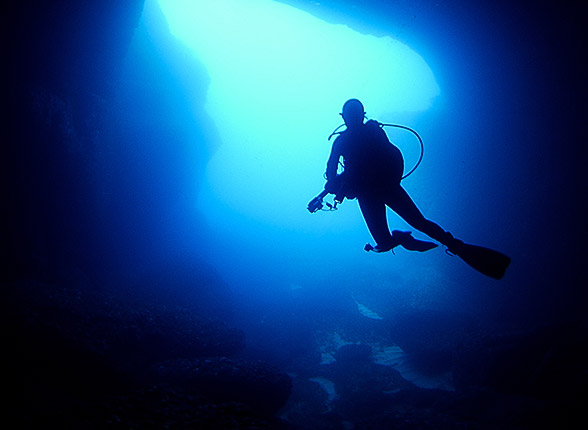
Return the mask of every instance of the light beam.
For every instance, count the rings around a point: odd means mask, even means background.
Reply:
[[[309,218],[304,218],[306,202],[323,186],[322,176],[330,147],[325,137],[341,122],[337,114],[346,98],[356,97],[362,100],[370,116],[383,120],[397,112],[417,112],[426,110],[439,93],[432,71],[421,57],[407,46],[389,37],[377,37],[359,33],[344,25],[328,23],[294,7],[270,0],[158,0],[172,33],[194,50],[209,72],[210,80],[206,108],[217,125],[223,144],[207,167],[208,191],[202,194],[241,215],[275,225],[305,224]]]

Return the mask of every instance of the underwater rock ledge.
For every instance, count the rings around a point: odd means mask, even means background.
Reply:
[[[172,308],[157,303],[133,305],[109,294],[81,289],[74,286],[58,287],[32,281],[24,281],[13,287],[12,301],[3,304],[11,309],[8,341],[5,345],[13,376],[13,411],[23,425],[44,427],[93,428],[159,428],[169,426],[176,428],[278,428],[281,424],[272,416],[288,399],[291,388],[290,378],[283,372],[263,363],[234,358],[245,348],[244,334],[239,330],[229,327],[221,321],[202,319],[188,309],[177,306]]]

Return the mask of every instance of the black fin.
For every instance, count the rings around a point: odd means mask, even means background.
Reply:
[[[456,255],[473,268],[482,273],[497,280],[501,279],[504,275],[511,261],[511,258],[497,251],[487,248],[481,246],[464,243],[460,243],[460,244],[448,250]]]

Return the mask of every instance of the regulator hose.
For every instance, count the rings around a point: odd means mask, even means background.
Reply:
[[[415,171],[422,161],[424,154],[424,144],[419,134],[413,129],[409,127],[402,125],[397,124],[381,123],[376,121],[380,127],[386,127],[386,126],[398,128],[406,130],[410,132],[415,135],[419,142],[420,146],[420,154],[418,160],[412,169],[407,173],[403,175],[401,179],[405,179],[409,176]],[[337,134],[342,134],[338,130],[346,124],[341,124],[329,135],[328,140],[330,140],[333,136]]]
[[[422,161],[424,154],[424,144],[419,134],[413,129],[409,127],[402,125],[395,124],[379,123],[382,126],[388,126],[403,129],[408,131],[415,135],[419,142],[420,146],[420,154],[418,160],[412,169],[407,173],[403,175],[401,179],[405,179],[409,176],[415,171]]]

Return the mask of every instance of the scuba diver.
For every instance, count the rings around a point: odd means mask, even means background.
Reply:
[[[410,233],[397,230],[390,232],[387,221],[386,207],[390,208],[411,226],[447,247],[448,252],[456,255],[477,270],[496,279],[501,279],[510,262],[510,258],[496,251],[475,245],[466,244],[423,215],[401,184],[404,170],[404,161],[401,151],[389,141],[381,123],[373,120],[364,121],[366,117],[363,104],[358,99],[350,99],[344,103],[341,115],[346,127],[345,131],[332,133],[338,135],[332,146],[326,169],[325,177],[327,181],[324,191],[309,203],[309,211],[314,212],[322,207],[322,198],[328,194],[335,194],[335,205],[328,204],[332,209],[345,198],[352,199],[357,198],[360,209],[369,231],[377,245],[366,244],[365,251],[387,252],[399,245],[409,250],[423,252],[438,247],[435,243],[415,239]],[[405,126],[396,126],[412,131],[421,140],[417,133]],[[338,172],[340,163],[343,167],[343,172]]]

